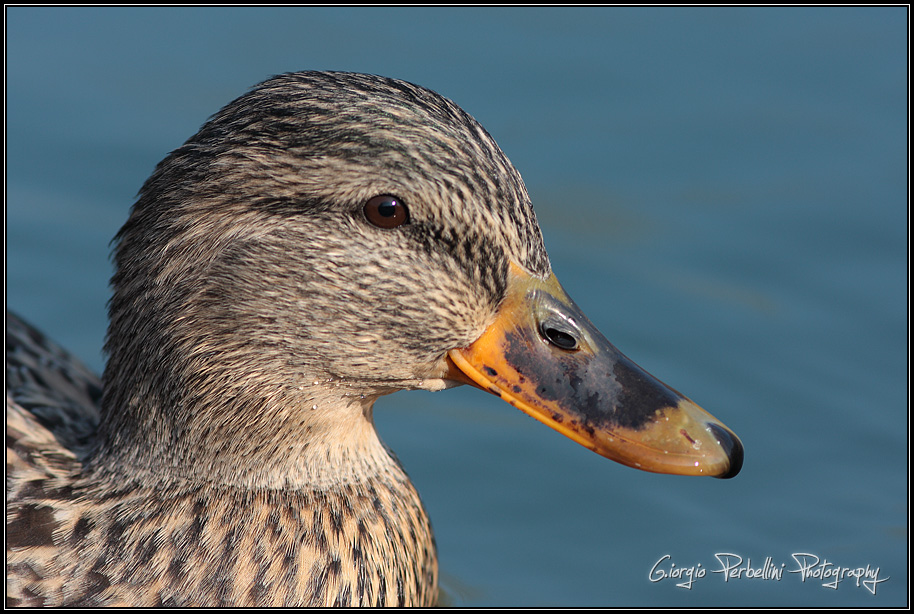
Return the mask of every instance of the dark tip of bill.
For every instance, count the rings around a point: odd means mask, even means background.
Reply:
[[[743,446],[736,436],[726,429],[716,424],[711,423],[708,426],[715,437],[729,458],[730,462],[729,470],[724,474],[715,477],[722,479],[727,479],[735,477],[740,471],[742,467],[744,455]]]

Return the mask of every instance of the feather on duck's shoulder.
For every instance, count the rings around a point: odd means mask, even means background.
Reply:
[[[99,419],[99,406],[102,390],[100,379],[80,361],[16,315],[7,312],[6,330],[7,356],[6,374],[8,463],[13,461],[7,470],[24,469],[29,466],[52,475],[61,471],[69,472],[74,468],[69,465],[81,457],[87,442],[95,432]],[[8,484],[15,483],[14,475],[8,475]]]

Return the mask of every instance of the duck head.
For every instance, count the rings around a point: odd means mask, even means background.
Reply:
[[[694,403],[645,372],[614,348],[571,300],[554,277],[522,178],[486,131],[455,104],[429,90],[401,81],[358,74],[306,72],[276,76],[234,101],[210,119],[195,136],[161,162],[144,187],[116,243],[102,427],[109,451],[141,448],[156,462],[234,475],[277,468],[277,459],[324,447],[354,447],[374,436],[370,405],[380,395],[403,389],[440,389],[466,382],[496,395],[577,442],[623,464],[654,472],[731,477],[740,470],[743,448],[734,434]],[[152,462],[130,453],[133,465]],[[139,437],[144,445],[121,445]]]

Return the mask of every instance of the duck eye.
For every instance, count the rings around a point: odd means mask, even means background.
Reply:
[[[369,222],[378,227],[388,229],[400,226],[408,222],[409,218],[408,211],[405,204],[398,198],[388,195],[382,195],[371,198],[364,206],[364,213]]]

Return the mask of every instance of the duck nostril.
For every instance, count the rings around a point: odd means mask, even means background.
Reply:
[[[578,347],[578,340],[572,335],[564,331],[551,327],[547,327],[543,326],[542,332],[547,341],[561,349],[569,351],[576,350]]]

